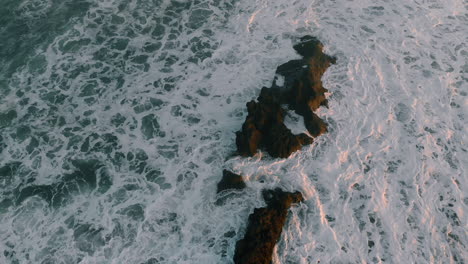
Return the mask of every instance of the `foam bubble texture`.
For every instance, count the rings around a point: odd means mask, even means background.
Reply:
[[[249,213],[264,205],[260,193],[263,188],[281,187],[289,191],[301,191],[307,201],[293,209],[275,253],[275,263],[464,263],[467,259],[468,229],[467,164],[468,63],[466,6],[461,0],[445,1],[265,1],[106,0],[63,2],[26,0],[8,7],[12,21],[1,20],[0,32],[9,32],[9,41],[2,45],[12,51],[19,45],[13,37],[14,23],[24,26],[22,52],[0,52],[0,156],[0,263],[231,263],[236,241],[243,237]],[[245,103],[257,96],[262,86],[271,85],[277,65],[299,57],[292,48],[294,41],[306,34],[315,35],[323,42],[327,53],[339,59],[324,75],[323,84],[330,91],[329,109],[321,108],[317,113],[329,123],[329,132],[287,159],[271,159],[265,152],[251,158],[235,157],[234,131],[239,129],[246,114]],[[221,178],[223,167],[244,175],[248,188],[227,197],[222,205],[216,205],[216,184]],[[286,122],[301,124],[301,120],[290,112]],[[300,132],[305,129],[298,124],[293,130]]]

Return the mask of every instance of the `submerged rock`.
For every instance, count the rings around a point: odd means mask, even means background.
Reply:
[[[243,180],[242,176],[239,175],[231,172],[227,170],[223,170],[223,176],[222,180],[218,183],[217,189],[217,193],[219,193],[225,190],[232,189],[242,189],[246,187],[246,185],[244,181]]]
[[[272,255],[274,247],[279,239],[284,225],[286,221],[288,210],[293,204],[303,201],[302,193],[298,192],[291,193],[282,191],[280,188],[273,190],[263,190],[263,196],[268,206],[261,208],[256,208],[250,216],[246,233],[243,239],[239,240],[236,245],[234,259],[234,263],[239,264],[270,264],[272,260]]]

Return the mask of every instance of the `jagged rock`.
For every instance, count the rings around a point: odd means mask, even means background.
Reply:
[[[217,193],[229,189],[242,189],[246,187],[246,185],[244,181],[243,180],[242,176],[239,175],[231,172],[227,170],[223,170],[223,176],[222,180],[218,183],[217,189]]]
[[[253,156],[257,151],[257,150],[262,144],[265,135],[273,124],[278,122],[282,123],[284,118],[284,111],[279,104],[273,103],[256,102],[252,100],[247,105],[248,115],[242,127],[241,131],[236,132],[236,143],[239,154],[243,156]]]
[[[253,101],[247,102],[248,115],[242,127],[241,131],[236,132],[236,143],[239,154],[243,156],[251,156],[255,154],[259,148],[265,148],[272,157],[276,157],[287,158],[291,153],[300,149],[303,144],[310,144],[313,140],[305,140],[306,134],[294,135],[284,124],[284,111],[273,94],[268,93],[268,90],[263,89],[258,102]]]
[[[262,193],[264,199],[266,203],[268,208],[272,208],[277,210],[284,209],[286,210],[290,208],[292,204],[298,203],[303,201],[304,200],[302,194],[299,192],[285,192],[279,188],[277,188],[273,190],[264,190]]]
[[[283,123],[277,123],[272,125],[268,132],[267,131],[267,136],[264,143],[266,149],[269,154],[273,157],[287,158],[292,153],[300,149],[302,145],[297,136],[292,133]]]
[[[304,123],[306,128],[313,137],[317,137],[322,134],[327,132],[328,130],[326,123],[319,117],[313,112],[311,110],[307,110],[309,111],[306,111],[303,117],[304,117]]]
[[[273,190],[263,190],[263,196],[267,204],[265,208],[256,208],[250,216],[246,233],[243,239],[239,240],[236,245],[234,259],[234,263],[239,264],[270,264],[272,260],[272,254],[275,246],[281,235],[282,229],[286,221],[288,210],[292,204],[303,201],[302,193],[298,192],[293,193],[285,192],[279,189]]]
[[[284,119],[284,111],[278,103],[270,102],[259,101],[258,103],[252,100],[247,104],[247,108],[250,119],[248,116],[248,121],[251,120],[257,129],[265,133],[269,129],[272,124],[277,123],[282,123]]]
[[[328,102],[324,94],[328,91],[323,87],[321,79],[324,73],[330,65],[336,63],[336,59],[323,53],[323,45],[315,38],[310,36],[306,36],[302,38],[300,43],[293,47],[304,58],[299,60],[293,60],[279,66],[276,73],[284,77],[284,85],[278,86],[275,81],[272,87],[281,98],[281,103],[285,103],[298,114],[303,116],[306,127],[311,134],[315,137],[327,131],[325,123],[317,116],[313,112],[321,106],[327,106]]]
[[[285,77],[281,85],[276,77],[271,88],[263,87],[257,100],[247,103],[248,114],[240,132],[236,132],[236,142],[238,153],[244,156],[253,156],[259,148],[264,148],[273,157],[287,158],[290,154],[300,149],[302,145],[311,144],[314,139],[303,133],[295,136],[284,124],[284,111],[280,105],[286,104],[299,115],[303,116],[305,125],[310,134],[315,137],[327,131],[326,123],[313,112],[321,106],[327,106],[327,100],[325,96],[327,90],[323,87],[321,79],[323,74],[331,64],[335,63],[336,59],[323,53],[323,46],[315,37],[305,36],[294,48],[303,58],[299,60],[292,60],[278,67],[276,74]],[[293,193],[285,192],[279,189],[263,191],[263,196],[267,206],[263,208],[256,208],[250,216],[246,233],[243,239],[237,241],[234,257],[234,264],[271,264],[273,250],[281,235],[282,229],[287,217],[288,210],[292,204],[303,201],[302,193],[297,192]],[[225,187],[219,187],[226,177],[233,177],[235,182],[241,176],[228,174],[218,185],[218,192]]]
[[[287,100],[285,100],[286,94],[283,94],[281,90],[273,87],[272,88],[262,87],[259,97],[256,99],[260,102],[262,102],[268,104],[278,104],[278,105],[287,103]]]
[[[299,141],[301,145],[308,145],[313,143],[313,138],[309,137],[307,134],[303,133],[300,134],[296,136]]]
[[[260,131],[250,124],[246,125],[244,125],[242,130],[237,132],[236,133],[236,142],[238,153],[243,156],[252,156],[256,153],[263,136]]]
[[[240,131],[236,132],[236,143],[239,154],[243,156],[253,156],[259,148],[264,148],[273,157],[287,158],[292,153],[300,149],[302,145],[312,144],[312,139],[305,134],[295,135],[283,124],[285,110],[282,109],[281,104],[286,104],[299,115],[303,116],[305,127],[314,138],[328,131],[326,123],[313,112],[321,106],[327,106],[327,101],[325,95],[326,90],[322,84],[321,78],[323,74],[331,64],[336,62],[336,59],[323,53],[323,45],[315,38],[308,36],[302,38],[300,43],[293,47],[303,58],[299,60],[292,60],[278,67],[276,73],[284,77],[283,85],[277,85],[276,78],[271,88],[262,87],[258,100],[247,103],[248,115]]]

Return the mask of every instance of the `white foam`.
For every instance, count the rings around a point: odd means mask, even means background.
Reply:
[[[30,166],[35,162],[36,184],[49,184],[68,171],[69,160],[92,157],[103,161],[113,178],[113,186],[103,196],[96,192],[75,196],[67,206],[53,209],[34,196],[0,216],[0,235],[2,243],[22,263],[59,262],[106,263],[143,263],[151,258],[162,263],[230,263],[236,241],[241,238],[253,208],[263,206],[260,189],[279,187],[303,192],[307,200],[292,211],[276,251],[276,263],[347,263],[352,262],[439,263],[462,262],[467,259],[467,169],[466,84],[467,32],[462,1],[400,2],[366,1],[256,1],[189,4],[159,39],[150,35],[158,21],[175,6],[171,1],[151,2],[131,1],[119,12],[120,1],[99,1],[73,28],[56,38],[46,51],[47,69],[44,73],[30,73],[27,68],[16,73],[12,89],[30,89],[26,94],[30,101],[27,106],[35,104],[37,117],[25,119],[33,134],[46,133],[50,140],[41,139],[37,154],[26,153],[24,144],[9,137],[2,158],[5,162],[19,160]],[[325,45],[326,52],[338,58],[337,64],[329,68],[322,81],[330,93],[329,109],[321,108],[318,114],[328,122],[330,132],[285,160],[269,158],[265,152],[251,158],[230,157],[235,149],[234,132],[240,128],[246,114],[245,103],[257,97],[261,87],[271,85],[277,65],[299,57],[294,53],[291,40],[306,34],[316,35]],[[248,188],[216,206],[216,185],[225,166],[245,176]],[[151,183],[137,168],[140,163],[127,159],[127,152],[136,153],[139,148],[148,155],[147,166],[161,171],[163,176]],[[154,114],[165,137],[145,138],[140,129],[142,117]],[[95,76],[110,78],[109,84],[99,79],[93,102],[80,95]],[[195,64],[188,61],[203,43],[209,43],[212,56]],[[186,23],[196,22],[190,12],[201,7],[213,13],[202,19],[200,28],[193,30]],[[112,37],[107,34],[129,39],[127,48],[107,51]],[[44,96],[52,91],[69,96],[63,104],[47,101]],[[103,139],[106,132],[115,135],[118,142],[110,153],[102,151],[108,143]],[[133,218],[124,210],[136,204],[142,205],[144,218]],[[60,45],[85,38],[92,39],[89,43],[75,43],[72,49],[65,52]],[[96,151],[85,153],[79,150],[89,136],[90,147],[100,145]],[[82,126],[73,138],[64,136],[63,129]],[[143,46],[160,42],[162,47],[152,52],[143,52]],[[118,113],[126,119],[120,126],[112,122]],[[62,116],[66,124],[60,128],[52,115]],[[185,45],[196,37],[202,39],[200,46]],[[25,117],[27,108],[17,105],[18,116]],[[183,29],[171,40],[169,29],[179,29]],[[125,22],[111,21],[113,14],[123,17]],[[78,149],[66,147],[74,137]],[[121,161],[114,159],[118,151],[126,155]],[[138,63],[141,54],[148,56],[145,63]],[[134,107],[149,102],[142,112]],[[90,118],[90,125],[84,127],[79,123]],[[173,55],[173,60],[160,60],[163,53],[168,58]],[[151,105],[149,98],[162,101]],[[119,76],[125,82],[120,87]]]

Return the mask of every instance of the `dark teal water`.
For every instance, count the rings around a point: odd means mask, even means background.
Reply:
[[[117,259],[121,262],[137,263],[134,255],[121,253],[124,249],[141,243],[137,237],[144,224],[153,230],[158,225],[169,230],[166,236],[176,234],[181,225],[163,202],[153,214],[149,208],[154,201],[164,201],[164,197],[177,190],[189,190],[198,165],[185,161],[183,138],[193,141],[193,136],[174,135],[174,127],[197,125],[202,119],[195,109],[198,105],[195,98],[170,99],[179,97],[178,87],[188,73],[187,67],[195,67],[210,58],[220,41],[214,37],[214,31],[225,24],[233,3],[229,1],[86,1],[27,0],[23,1],[4,1],[0,10],[0,187],[0,210],[2,221],[1,262],[13,263],[105,263]],[[156,254],[143,254],[136,258],[142,263],[154,263],[166,258],[164,250]],[[157,244],[170,245],[160,234],[151,236]],[[172,163],[181,163],[182,167],[176,175],[170,172]]]
[[[93,2],[77,0],[77,1],[4,1],[0,13],[0,33],[2,37],[0,44],[0,72],[2,72],[2,81],[4,82],[19,68],[27,64],[36,49],[43,50],[59,35],[82,19]]]

